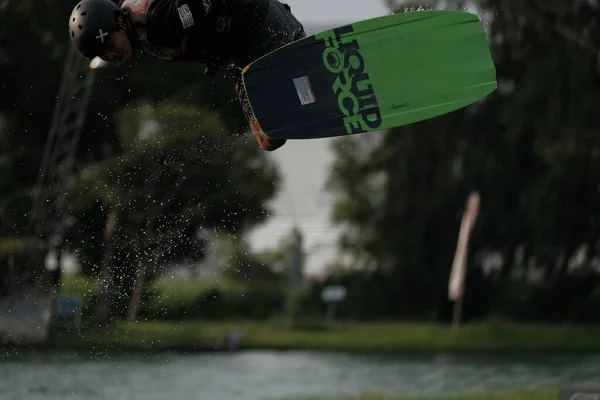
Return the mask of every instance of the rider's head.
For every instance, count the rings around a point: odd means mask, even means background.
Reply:
[[[69,35],[72,43],[82,55],[89,59],[99,57],[106,61],[129,61],[133,57],[133,52],[128,14],[112,0],[81,0],[74,8],[69,20]]]

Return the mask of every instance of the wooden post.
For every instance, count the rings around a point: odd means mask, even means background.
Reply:
[[[456,332],[460,327],[461,318],[463,301],[463,296],[461,295],[454,301],[453,305],[452,328]]]

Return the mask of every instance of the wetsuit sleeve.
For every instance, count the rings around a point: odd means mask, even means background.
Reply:
[[[149,41],[160,46],[166,46],[181,42],[183,37],[197,34],[203,24],[210,9],[211,0],[154,0],[148,11],[147,17],[148,37]]]

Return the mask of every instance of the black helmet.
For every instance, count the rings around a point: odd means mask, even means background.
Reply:
[[[121,8],[112,0],[81,0],[74,8],[69,20],[69,35],[72,43],[79,51],[84,56],[89,59],[95,58],[108,43],[110,33],[114,30],[118,28],[118,16],[123,15]]]

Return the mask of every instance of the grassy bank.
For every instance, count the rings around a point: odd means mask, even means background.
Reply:
[[[226,345],[228,333],[235,329],[243,333],[241,349],[291,349],[366,352],[437,353],[559,353],[600,352],[600,327],[503,324],[480,324],[466,325],[454,334],[448,326],[431,324],[373,323],[345,323],[305,327],[293,327],[283,322],[155,322],[119,323],[113,330],[102,330],[89,326],[76,330],[58,332],[54,337],[53,348],[94,348],[151,350],[156,349],[217,349]]]
[[[359,397],[322,399],[323,398],[310,398],[294,399],[297,400],[555,400],[558,398],[559,390],[545,390],[543,391],[525,391],[489,394],[481,394],[462,396],[426,398],[398,398],[382,397],[375,395],[367,395]]]
[[[491,322],[464,325],[458,332],[453,332],[447,324],[407,323],[388,322],[382,323],[345,323],[327,324],[321,321],[304,322],[293,326],[283,320],[257,321],[217,321],[204,317],[191,317],[181,318],[170,312],[185,304],[193,304],[207,288],[205,284],[196,283],[162,282],[153,285],[152,289],[155,293],[150,306],[166,310],[171,320],[151,321],[132,323],[121,322],[112,330],[101,330],[88,324],[79,330],[61,331],[54,335],[53,347],[68,349],[137,349],[145,351],[155,349],[217,349],[226,346],[228,333],[235,330],[243,332],[241,349],[294,349],[365,352],[438,353],[559,353],[600,352],[600,326],[531,324],[516,324],[504,322]],[[63,282],[62,293],[78,293],[84,302],[88,301],[98,290],[98,284],[82,278],[67,277]],[[234,297],[245,289],[239,284],[221,282],[218,287],[229,296]],[[256,305],[256,301],[246,292],[239,300],[244,304]],[[205,307],[206,303],[200,303],[199,309]]]

